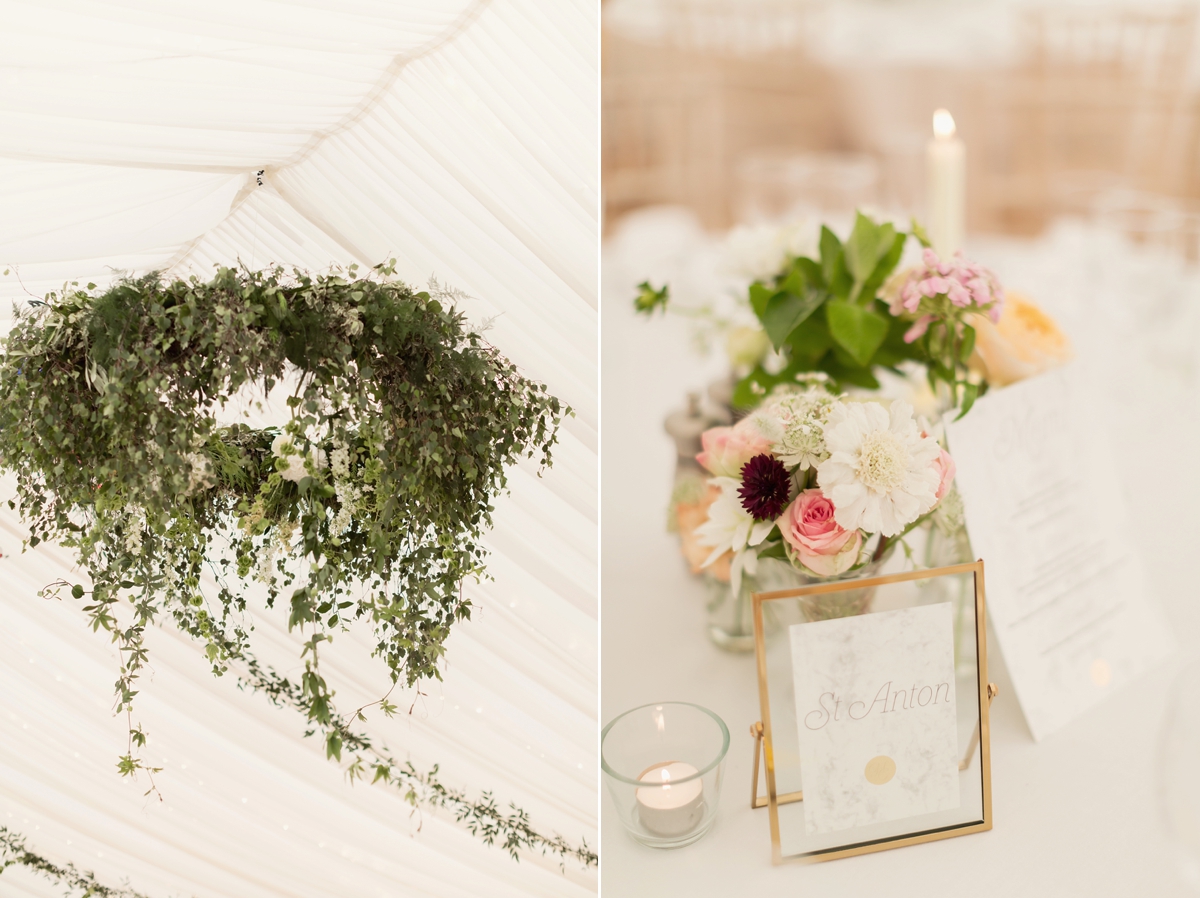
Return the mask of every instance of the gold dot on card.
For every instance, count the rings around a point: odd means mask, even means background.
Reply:
[[[875,785],[884,785],[894,777],[896,770],[896,764],[890,757],[881,755],[872,758],[865,766],[864,775],[868,782]]]
[[[1111,670],[1108,662],[1103,659],[1096,659],[1092,664],[1090,668],[1090,674],[1091,678],[1096,685],[1102,687],[1107,686],[1111,680]]]

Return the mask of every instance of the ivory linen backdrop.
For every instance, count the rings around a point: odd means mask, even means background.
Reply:
[[[333,261],[369,266],[395,256],[401,278],[421,286],[432,276],[471,295],[462,308],[478,323],[494,317],[488,339],[573,408],[549,473],[518,466],[488,539],[494,581],[466,587],[477,609],[449,640],[445,680],[393,698],[404,712],[394,722],[373,718],[366,728],[422,770],[438,762],[443,782],[519,804],[539,828],[596,845],[597,533],[597,4],[588,0],[355,0],[162,2],[158,0],[4,0],[0,13],[0,266],[4,308],[75,279],[105,284],[120,270],[210,274],[213,264],[326,266]],[[119,778],[114,765],[125,744],[124,723],[110,714],[117,655],[73,601],[40,601],[36,589],[71,572],[70,555],[49,545],[22,554],[20,521],[4,507],[0,525],[0,823],[27,834],[31,847],[59,863],[69,861],[155,896],[578,896],[596,890],[596,873],[528,856],[518,864],[445,818],[411,810],[395,790],[347,781],[294,714],[211,676],[197,647],[166,625],[150,635],[152,669],[138,698],[165,802],[142,797],[148,784]],[[346,711],[383,693],[386,668],[369,656],[369,633],[338,636],[324,662]],[[299,653],[281,615],[254,610],[262,657],[294,675]],[[57,895],[59,891],[19,869],[0,877],[0,896]]]

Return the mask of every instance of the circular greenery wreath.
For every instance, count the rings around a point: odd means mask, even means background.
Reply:
[[[145,630],[164,614],[203,644],[215,674],[224,674],[232,662],[250,662],[242,681],[303,711],[324,735],[327,755],[362,746],[336,711],[318,663],[320,645],[355,618],[370,620],[393,684],[440,676],[438,664],[453,623],[469,616],[470,602],[460,591],[464,578],[485,576],[480,537],[491,523],[492,501],[506,486],[505,468],[524,455],[547,464],[565,408],[542,385],[528,379],[466,323],[451,291],[416,292],[393,279],[392,264],[359,277],[356,266],[324,275],[219,268],[212,281],[163,279],[158,273],[119,282],[107,290],[70,288],[18,316],[0,361],[0,464],[16,472],[20,513],[30,530],[29,546],[51,539],[75,550],[91,584],[52,584],[84,599],[93,628],[109,631],[121,654],[116,706],[129,717],[129,747],[118,766],[123,774],[158,771],[137,757],[146,737],[131,715],[137,677],[146,664]],[[260,670],[248,650],[247,596],[253,579],[265,584],[267,605],[287,603],[290,627],[302,627],[304,672],[298,687]],[[216,415],[242,388],[271,388],[298,373],[286,427],[263,430],[219,424]],[[389,763],[375,778],[406,777]]]

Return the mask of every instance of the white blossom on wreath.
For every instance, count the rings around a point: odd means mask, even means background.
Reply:
[[[275,437],[271,445],[271,452],[278,461],[276,466],[284,480],[297,483],[307,476],[311,476],[327,466],[326,452],[318,447],[310,447],[306,454],[297,448],[294,436],[284,432]]]

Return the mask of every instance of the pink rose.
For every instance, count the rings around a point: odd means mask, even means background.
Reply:
[[[936,499],[939,503],[948,492],[956,475],[956,466],[954,460],[945,449],[940,449],[938,458],[934,460],[933,464],[940,476],[940,481],[935,494]]]
[[[785,510],[777,523],[783,537],[805,567],[820,576],[834,576],[845,572],[856,562],[862,543],[862,535],[858,530],[848,531],[835,522],[835,506],[818,488],[802,491]]]
[[[703,451],[696,456],[698,462],[713,475],[739,478],[743,466],[752,458],[761,454],[770,454],[772,444],[758,429],[749,418],[744,418],[732,427],[714,427],[704,432],[701,436]]]

